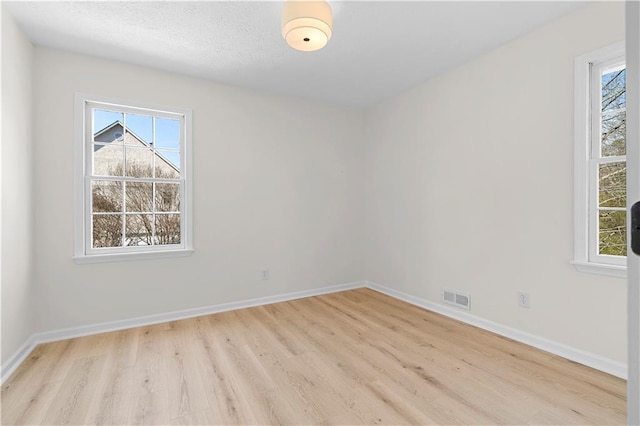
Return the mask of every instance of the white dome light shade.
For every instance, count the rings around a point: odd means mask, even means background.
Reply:
[[[326,45],[332,34],[332,13],[330,5],[325,1],[313,1],[287,0],[284,5],[282,20],[282,34],[286,41],[292,48],[302,51],[313,51],[318,50]]]

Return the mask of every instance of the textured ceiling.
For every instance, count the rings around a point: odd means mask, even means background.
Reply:
[[[323,50],[312,52],[298,52],[288,47],[280,35],[281,2],[239,1],[215,2],[154,1],[62,2],[4,2],[5,5],[36,45],[47,46],[134,63],[205,78],[224,83],[312,99],[358,106],[367,106],[414,86],[443,71],[457,65],[582,6],[584,2],[479,2],[446,2],[358,1],[330,2],[334,10],[334,36]]]

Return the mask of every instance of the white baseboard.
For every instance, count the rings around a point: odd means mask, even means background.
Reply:
[[[543,350],[562,357],[624,379],[627,379],[627,366],[623,363],[575,348],[538,336],[497,323],[477,316],[465,311],[461,311],[454,308],[442,305],[401,292],[367,281],[366,287],[403,301],[480,328],[490,331],[494,333]]]
[[[38,333],[33,336],[38,343],[44,343],[107,332],[179,320],[217,313],[252,307],[287,301],[359,288],[364,287],[364,282],[350,283],[330,286],[313,289],[257,298],[202,307],[174,311],[122,320],[108,322]]]
[[[28,338],[8,360],[1,366],[0,385],[5,383],[5,381],[30,354],[37,345],[34,340],[34,334]]]
[[[476,316],[467,312],[432,302],[367,281],[362,281],[270,296],[197,308],[188,309],[122,320],[37,333],[31,336],[1,367],[0,385],[6,380],[29,355],[38,344],[102,333],[155,324],[222,312],[269,304],[366,287],[403,301],[509,338],[624,379],[627,379],[627,366],[622,363],[612,360],[528,333]]]
[[[197,308],[174,311],[122,320],[113,321],[84,326],[74,327],[38,333],[33,334],[2,366],[0,380],[1,385],[29,355],[38,344],[102,333],[161,323],[245,308],[271,304],[281,302],[364,287],[364,282],[349,283],[264,297]]]

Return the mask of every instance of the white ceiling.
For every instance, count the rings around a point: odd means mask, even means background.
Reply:
[[[281,1],[202,1],[198,2],[168,1],[11,2],[3,1],[5,5],[36,45],[47,46],[134,63],[214,80],[218,82],[307,98],[357,106],[367,106],[396,94],[582,6],[584,2],[473,1],[469,2],[333,1],[334,27],[333,37],[324,49],[314,52],[298,52],[288,47],[280,35]]]

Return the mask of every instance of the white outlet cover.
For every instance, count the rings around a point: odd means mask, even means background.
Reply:
[[[530,308],[530,296],[528,293],[522,292],[518,292],[518,306],[526,308]]]

